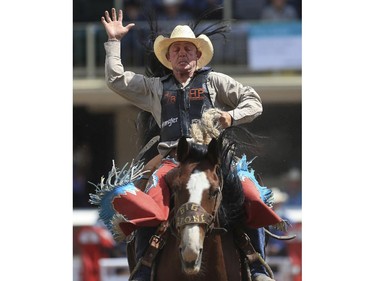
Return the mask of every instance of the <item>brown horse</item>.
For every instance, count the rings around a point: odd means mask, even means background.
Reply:
[[[226,192],[222,172],[218,140],[212,139],[208,146],[189,142],[184,137],[179,140],[177,151],[177,159],[180,164],[166,175],[166,181],[169,185],[172,196],[170,220],[170,226],[168,230],[168,238],[165,245],[156,258],[153,268],[153,281],[163,280],[196,281],[202,280],[235,281],[251,280],[246,262],[234,242],[233,233],[230,229],[226,230],[222,226],[228,226],[228,218],[234,215],[239,217],[241,213],[240,208],[232,206],[242,206],[243,197],[241,184],[231,182],[231,192]],[[135,265],[132,255],[134,248],[128,246],[128,253],[131,271]],[[231,205],[231,195],[236,196],[241,201]],[[231,210],[225,210],[223,202],[223,193],[225,194],[226,204]],[[231,179],[237,179],[233,175]]]
[[[171,235],[157,262],[155,273],[155,280],[241,280],[241,257],[235,246],[231,233],[227,233],[220,235],[219,210],[222,200],[223,179],[220,166],[220,160],[217,140],[213,139],[207,147],[193,143],[188,143],[185,138],[181,138],[178,145],[177,156],[180,165],[166,176],[166,180],[170,187],[173,197],[172,230],[174,235]]]
[[[150,241],[152,245],[159,243],[153,239],[162,241],[157,247],[148,247],[157,251],[146,252],[148,258],[142,260],[152,266],[152,280],[175,280],[184,281],[215,280],[244,281],[251,280],[248,262],[252,262],[254,256],[249,251],[249,240],[244,241],[238,231],[244,220],[244,194],[240,179],[237,173],[238,156],[248,150],[251,155],[256,155],[257,149],[256,138],[242,129],[233,126],[226,129],[219,135],[217,140],[214,138],[206,145],[188,141],[184,136],[179,141],[177,149],[177,159],[180,164],[164,177],[170,189],[171,196],[169,226],[166,232],[161,232],[161,240],[159,231]],[[99,206],[99,217],[120,241],[131,239],[132,235],[125,237],[121,229],[121,223],[126,222],[125,218],[117,213],[113,205],[114,200],[138,192],[133,182],[143,174],[143,164],[132,164],[129,169],[118,170],[114,165],[106,180],[102,178],[101,183],[96,186],[96,194],[90,194],[90,202]],[[130,271],[134,272],[136,265],[133,239],[127,246]]]

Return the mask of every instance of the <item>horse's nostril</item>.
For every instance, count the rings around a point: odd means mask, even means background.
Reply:
[[[185,262],[185,267],[188,268],[194,268],[196,263],[196,261],[192,261],[190,262]]]

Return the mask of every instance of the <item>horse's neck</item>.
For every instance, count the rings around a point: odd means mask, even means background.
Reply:
[[[208,251],[202,255],[206,255],[212,262],[210,264],[206,264],[205,267],[216,268],[210,272],[211,276],[204,280],[242,280],[241,275],[241,269],[240,256],[234,243],[232,230],[220,235],[218,234],[213,234],[205,239],[204,251]],[[204,260],[207,262],[207,259]]]
[[[233,236],[233,232],[232,230],[228,230],[225,234],[221,235],[221,245],[223,253],[225,253],[224,256],[225,270],[228,277],[228,280],[243,280],[241,277],[241,263],[239,262],[241,258],[238,250],[236,245],[235,245]]]
[[[204,244],[203,251],[203,258],[206,264],[205,266],[212,268],[216,268],[219,270],[211,271],[211,275],[209,280],[229,280],[227,275],[226,268],[225,258],[224,256],[222,244],[222,240],[221,236],[216,234],[212,234],[211,236],[206,237]]]

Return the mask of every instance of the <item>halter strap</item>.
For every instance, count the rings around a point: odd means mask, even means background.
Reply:
[[[183,226],[190,224],[206,224],[207,228],[209,228],[213,222],[213,215],[209,214],[203,207],[198,204],[190,202],[188,202],[184,204],[180,206],[180,207],[177,211],[175,216],[175,220],[176,228],[178,229]]]

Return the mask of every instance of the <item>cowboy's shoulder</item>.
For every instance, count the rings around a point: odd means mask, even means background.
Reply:
[[[128,86],[133,87],[139,87],[135,85],[145,84],[147,88],[148,87],[155,88],[153,87],[159,88],[162,84],[162,77],[150,77],[143,74],[135,73],[131,71],[125,71],[124,74],[125,77],[128,82]]]
[[[212,70],[209,74],[208,76],[210,80],[214,83],[227,83],[235,80],[230,76],[226,74]]]

